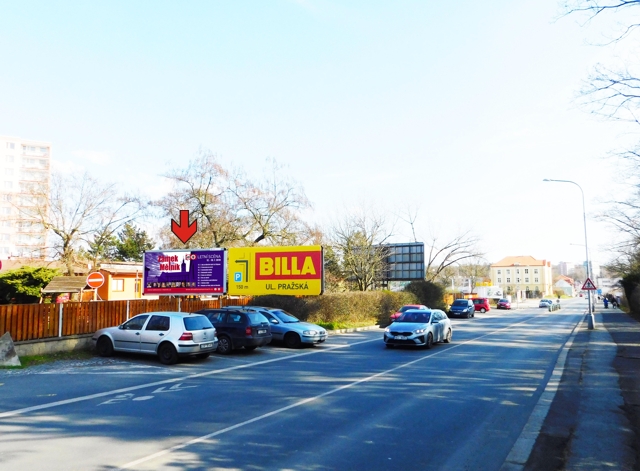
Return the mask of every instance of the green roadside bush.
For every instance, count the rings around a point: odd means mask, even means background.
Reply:
[[[332,293],[314,297],[301,297],[270,295],[253,297],[251,305],[280,308],[293,314],[300,319],[318,324],[329,329],[336,329],[372,325],[387,326],[389,316],[404,304],[420,304],[416,295],[410,292],[374,291],[358,292]]]

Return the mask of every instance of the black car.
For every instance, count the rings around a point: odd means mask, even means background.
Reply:
[[[250,312],[241,310],[223,309],[202,309],[196,313],[205,315],[211,322],[216,329],[218,338],[218,346],[216,352],[223,354],[230,354],[234,349],[238,349],[243,347],[247,350],[252,350],[270,343],[272,339],[270,324],[263,314],[256,312]]]
[[[447,313],[449,317],[465,317],[467,318],[474,317],[475,312],[475,308],[474,304],[472,300],[464,299],[456,299],[450,307]]]

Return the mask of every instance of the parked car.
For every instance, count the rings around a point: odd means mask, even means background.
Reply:
[[[475,307],[472,301],[467,299],[456,299],[450,307],[448,311],[449,317],[464,317],[469,318],[474,317]]]
[[[490,307],[488,298],[472,298],[471,301],[473,302],[475,311],[480,311],[481,313],[485,313],[491,309]]]
[[[422,305],[411,304],[409,305],[404,305],[393,314],[390,317],[389,321],[392,323],[398,318],[406,311],[410,309],[414,309],[429,310],[428,306]]]
[[[323,327],[310,323],[301,321],[291,314],[281,309],[253,306],[245,306],[244,309],[249,311],[258,312],[265,316],[270,323],[271,330],[273,341],[283,342],[288,348],[298,348],[304,344],[311,345],[322,343],[327,339],[327,332]]]
[[[221,354],[229,354],[235,349],[254,350],[271,342],[272,336],[270,325],[266,317],[262,314],[258,312],[253,312],[237,309],[203,309],[196,312],[205,315],[211,322],[216,329],[218,334],[218,341],[217,352]]]
[[[549,306],[553,305],[553,300],[549,299],[541,299],[539,303],[539,308],[549,308]]]
[[[511,308],[511,304],[509,300],[505,298],[503,298],[498,300],[496,308],[499,309],[505,309],[510,310]]]
[[[428,349],[435,343],[440,342],[450,343],[452,339],[452,329],[451,322],[443,311],[435,310],[407,310],[393,323],[385,329],[383,337],[386,347],[391,348],[397,346],[423,346]]]
[[[99,355],[105,357],[110,356],[115,352],[130,352],[157,355],[162,363],[170,365],[176,363],[181,356],[193,356],[203,359],[209,356],[218,346],[218,340],[216,336],[216,330],[207,317],[199,314],[176,312],[151,312],[138,315],[118,326],[101,329],[95,332],[92,338],[96,343],[96,350]]]

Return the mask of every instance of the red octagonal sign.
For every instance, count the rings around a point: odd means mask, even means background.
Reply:
[[[94,273],[90,273],[87,277],[87,285],[90,287],[95,289],[101,287],[104,283],[105,279],[103,274],[99,272],[92,272]]]

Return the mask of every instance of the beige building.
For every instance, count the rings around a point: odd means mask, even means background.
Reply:
[[[6,259],[10,257],[31,258],[44,258],[46,254],[46,230],[29,215],[31,208],[40,203],[34,196],[34,188],[44,189],[47,195],[50,184],[51,152],[51,144],[47,142],[37,141],[15,137],[0,136],[0,259]]]
[[[544,260],[538,260],[530,256],[509,256],[491,265],[491,280],[494,286],[499,286],[503,291],[505,295],[515,295],[520,292],[520,297],[538,297],[551,296],[553,293],[553,284],[551,262]]]

